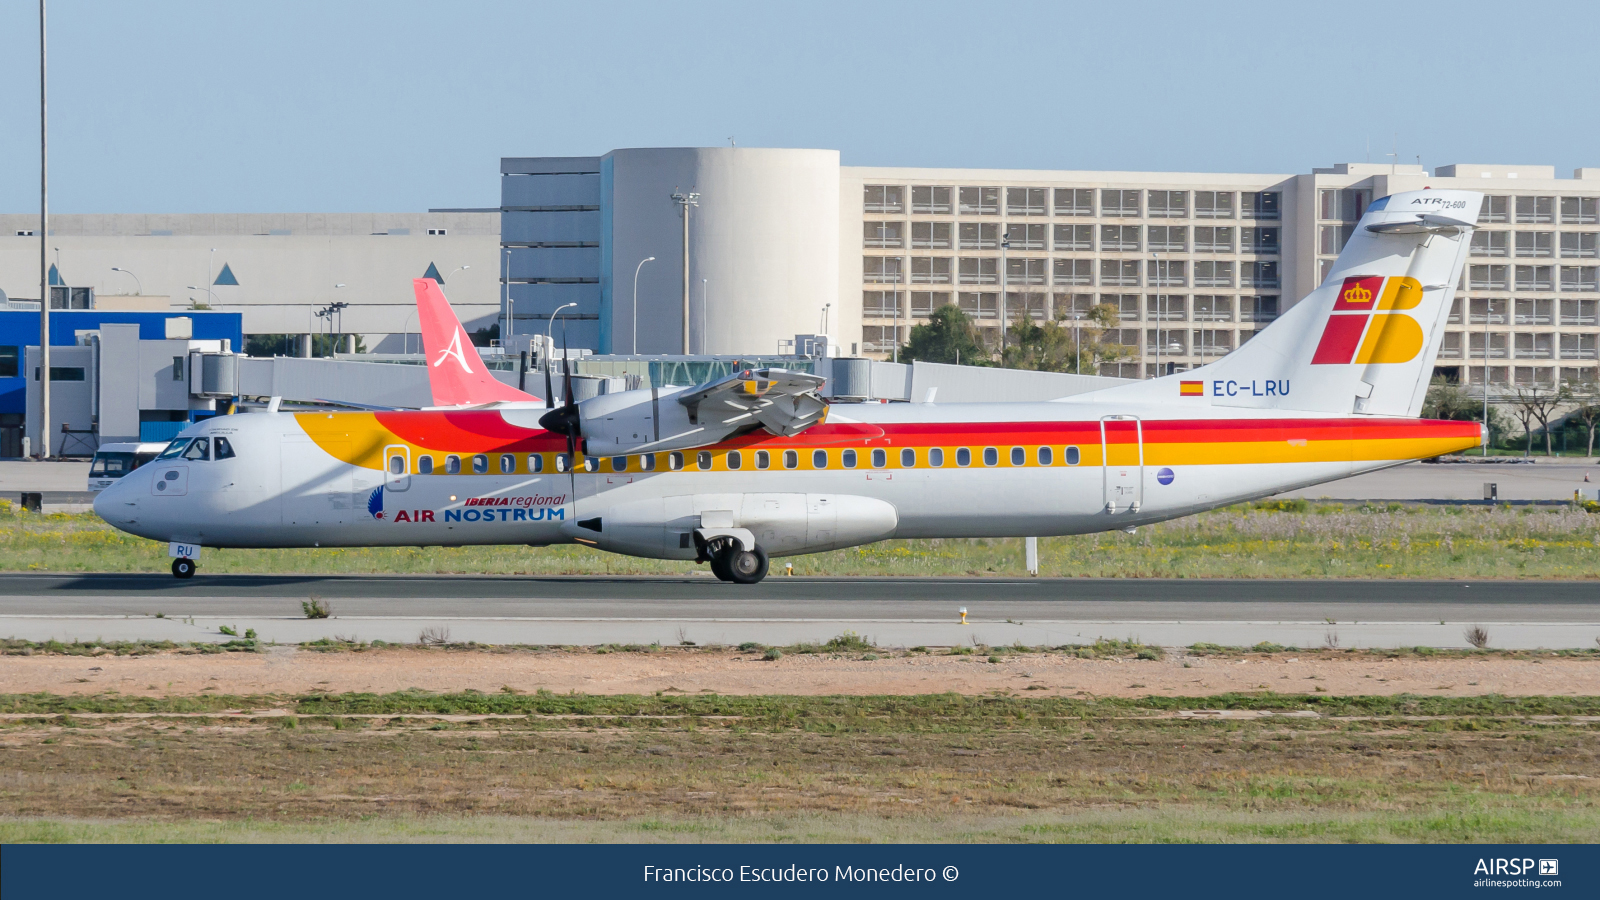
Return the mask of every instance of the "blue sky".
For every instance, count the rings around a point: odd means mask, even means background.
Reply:
[[[52,209],[63,212],[378,211],[497,205],[499,156],[597,154],[616,147],[723,145],[839,148],[846,164],[1294,173],[1345,160],[1384,161],[1397,145],[1401,162],[1552,163],[1564,177],[1576,166],[1600,166],[1600,107],[1594,60],[1600,44],[1600,3],[1253,3],[747,2],[740,3],[240,2],[57,0],[50,5]],[[37,6],[27,0],[3,0],[0,17],[0,211],[37,210]]]

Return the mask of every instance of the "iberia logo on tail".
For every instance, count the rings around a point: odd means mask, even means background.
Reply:
[[[1415,318],[1399,311],[1415,308],[1423,298],[1421,284],[1411,277],[1345,277],[1312,359],[1312,365],[1349,364],[1392,364],[1408,362],[1416,358],[1424,345],[1424,331]]]

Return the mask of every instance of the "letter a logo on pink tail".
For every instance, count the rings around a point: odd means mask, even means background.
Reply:
[[[434,368],[442,365],[446,359],[454,358],[465,372],[472,373],[472,369],[460,347],[460,332],[459,328],[452,336],[450,346],[444,349],[433,364]]]
[[[538,398],[500,382],[484,367],[474,367],[471,361],[477,351],[466,349],[473,345],[436,281],[431,278],[420,278],[413,281],[425,354],[430,363],[428,370],[433,401],[436,406],[473,406],[499,402],[538,401]],[[445,365],[453,360],[455,365]]]

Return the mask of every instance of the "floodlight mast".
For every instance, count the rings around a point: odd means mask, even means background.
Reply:
[[[690,325],[691,321],[690,300],[689,235],[690,208],[698,206],[699,192],[683,192],[675,191],[669,197],[678,204],[683,222],[682,251],[682,353],[687,356],[690,352]]]
[[[40,459],[51,457],[50,436],[51,415],[50,390],[50,317],[51,293],[48,275],[48,242],[49,238],[48,209],[46,34],[46,0],[39,1],[40,76],[40,122],[41,218],[39,234],[41,287],[39,375],[40,393],[40,446],[36,451]]]

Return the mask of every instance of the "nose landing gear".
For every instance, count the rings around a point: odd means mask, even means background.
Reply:
[[[173,574],[176,578],[183,579],[187,579],[192,578],[196,570],[196,563],[191,559],[179,557],[173,560],[171,568]]]

